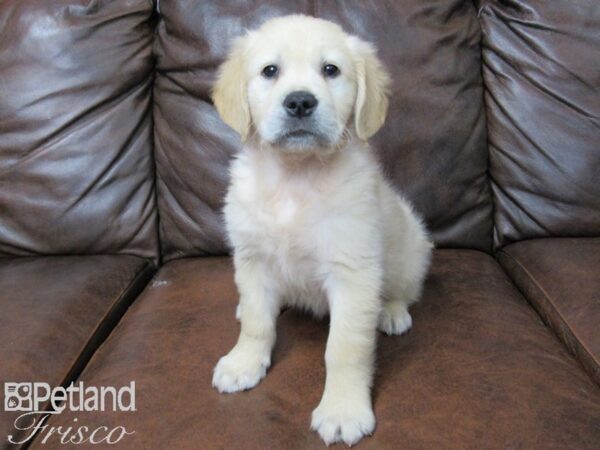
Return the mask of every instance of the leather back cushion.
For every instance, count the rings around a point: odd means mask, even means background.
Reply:
[[[550,236],[597,236],[600,231],[600,6],[597,0],[549,1],[543,0],[483,1],[480,15],[483,33],[483,52],[490,148],[490,169],[495,206],[495,245],[500,246],[516,240]]]
[[[19,0],[0,3],[0,255],[91,253],[128,253],[146,257],[156,257],[158,252],[152,156],[151,113],[153,6],[148,0],[99,1],[89,2],[74,0]]]
[[[401,2],[379,1],[258,1],[236,2],[177,0],[161,0],[159,4],[161,14],[155,49],[158,67],[154,96],[154,107],[158,202],[162,251],[166,260],[187,255],[220,254],[227,252],[220,212],[228,181],[228,164],[232,155],[239,150],[239,137],[220,120],[209,98],[218,66],[226,55],[231,39],[275,16],[297,12],[319,16],[339,23],[347,30],[375,43],[394,80],[390,111],[387,123],[371,142],[393,184],[409,198],[424,217],[438,245],[489,249],[491,245],[491,195],[486,177],[487,161],[486,136],[480,68],[480,31],[475,8],[471,1],[413,0]]]

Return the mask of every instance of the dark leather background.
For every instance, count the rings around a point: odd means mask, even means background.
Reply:
[[[57,0],[20,0],[0,2],[0,255],[122,253],[156,258],[158,250],[153,172],[150,104],[153,69],[151,50],[153,36],[153,3],[148,0],[95,1]]]
[[[485,81],[490,155],[490,169],[495,205],[495,245],[500,246],[516,240],[538,237],[561,236],[598,236],[600,231],[600,3],[596,0],[551,1],[541,0],[484,1],[480,14],[483,36],[483,69]]]
[[[476,8],[470,1],[301,1],[197,2],[189,0],[162,0],[154,51],[157,61],[154,113],[162,251],[166,260],[182,256],[227,253],[219,209],[227,182],[228,159],[238,150],[237,136],[223,125],[210,103],[209,91],[231,38],[273,16],[299,11],[327,18],[376,43],[395,80],[389,121],[372,142],[391,181],[416,204],[440,246],[490,249],[491,197],[485,176],[487,163],[480,68],[485,76],[490,155],[489,168],[494,196],[495,246],[526,238],[556,236],[594,236],[600,232],[599,134],[600,122],[600,7],[595,0],[566,2],[481,0]],[[74,0],[25,0],[2,2],[0,18],[0,255],[95,253],[126,253],[156,258],[158,253],[150,108],[153,62],[154,3],[149,0],[79,2]],[[482,29],[483,65],[479,58],[479,21]]]
[[[392,74],[394,81],[390,112],[386,126],[372,141],[390,179],[409,198],[424,217],[438,245],[489,249],[491,245],[491,196],[486,178],[487,158],[485,122],[480,71],[479,27],[475,8],[471,2],[459,1],[327,1],[306,2],[272,1],[229,2],[178,0],[161,0],[158,33],[155,45],[158,65],[154,101],[158,201],[163,258],[167,260],[188,255],[223,254],[227,252],[220,211],[228,179],[227,169],[230,158],[239,148],[238,136],[218,118],[209,96],[217,68],[225,56],[231,39],[247,28],[254,28],[272,16],[296,12],[312,14],[338,22],[347,30],[375,43]]]

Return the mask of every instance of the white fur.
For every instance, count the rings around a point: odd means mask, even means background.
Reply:
[[[283,305],[300,307],[320,316],[330,313],[330,330],[325,356],[327,375],[323,396],[312,417],[312,426],[327,444],[342,440],[350,446],[374,431],[375,423],[370,396],[377,328],[388,334],[400,334],[410,328],[412,321],[407,307],[418,299],[430,260],[431,246],[421,223],[410,207],[384,179],[366,140],[381,127],[387,108],[387,76],[371,45],[345,34],[336,24],[304,16],[290,16],[273,20],[237,42],[218,79],[213,98],[222,118],[241,133],[245,146],[231,165],[231,181],[224,210],[228,234],[234,249],[235,279],[241,298],[236,314],[242,324],[237,345],[217,363],[212,384],[221,392],[232,392],[252,388],[266,375],[275,339],[275,321]],[[312,92],[320,101],[314,116],[318,127],[330,140],[330,145],[308,146],[301,141],[288,145],[273,145],[273,138],[286,123],[281,104],[286,94],[300,89]],[[325,79],[320,71],[324,62],[334,62],[342,71],[335,79]],[[261,79],[262,66],[275,62],[281,69],[276,80]]]

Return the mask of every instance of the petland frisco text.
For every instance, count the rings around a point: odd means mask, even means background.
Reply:
[[[44,444],[56,439],[63,444],[115,444],[136,432],[121,426],[111,428],[104,426],[90,427],[81,423],[78,417],[73,418],[71,426],[51,426],[45,423],[50,416],[60,414],[67,409],[72,412],[88,413],[109,411],[130,413],[136,411],[135,396],[135,382],[131,381],[128,385],[117,388],[112,386],[85,386],[83,382],[73,383],[67,387],[52,387],[46,383],[35,382],[23,383],[6,382],[4,386],[5,399],[4,404],[6,412],[23,412],[14,420],[14,427],[17,432],[8,436],[8,441],[13,444],[23,444],[32,440],[37,433],[38,441]]]

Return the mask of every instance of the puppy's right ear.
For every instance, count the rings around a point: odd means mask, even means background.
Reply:
[[[247,138],[250,127],[250,117],[249,106],[247,98],[247,83],[245,71],[245,36],[235,40],[226,61],[221,65],[215,85],[212,92],[213,103],[224,122],[240,134],[242,142]]]

